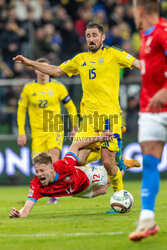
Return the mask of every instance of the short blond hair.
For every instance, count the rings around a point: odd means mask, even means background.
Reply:
[[[136,6],[141,6],[144,10],[145,12],[149,14],[154,13],[159,13],[159,2],[161,1],[157,0],[135,0],[136,4]]]
[[[33,157],[33,165],[44,164],[51,164],[53,163],[51,154],[47,152],[41,152],[37,154]]]

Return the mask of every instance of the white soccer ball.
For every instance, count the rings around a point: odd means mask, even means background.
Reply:
[[[113,211],[115,211],[119,213],[124,213],[128,212],[132,209],[134,202],[134,201],[133,197],[131,193],[125,190],[119,190],[121,191],[116,191],[112,196],[110,200],[111,207],[115,210]]]

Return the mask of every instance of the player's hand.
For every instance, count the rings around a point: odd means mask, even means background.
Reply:
[[[111,141],[114,137],[113,132],[109,130],[105,131],[104,130],[100,136],[99,136],[101,141]]]
[[[160,89],[151,99],[150,97],[149,103],[146,110],[149,111],[153,112],[151,113],[156,113],[160,112],[160,110],[164,107],[167,102],[167,89],[165,88]]]
[[[71,137],[74,137],[78,129],[78,127],[76,126],[72,126],[71,131],[71,135],[70,133]]]
[[[18,63],[21,63],[28,66],[31,66],[31,60],[30,60],[27,58],[21,55],[17,55],[17,56],[13,58],[14,61]]]
[[[26,143],[27,139],[26,135],[19,135],[17,139],[17,142],[20,147],[24,146]]]
[[[12,210],[9,215],[10,218],[16,218],[20,217],[20,213],[16,208],[12,208]]]

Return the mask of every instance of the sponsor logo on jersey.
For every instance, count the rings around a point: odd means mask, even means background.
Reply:
[[[92,64],[96,63],[96,61],[91,61],[90,64]]]
[[[85,61],[82,65],[82,66],[86,66],[86,62]]]
[[[38,94],[34,93],[33,92],[32,96],[36,96]]]

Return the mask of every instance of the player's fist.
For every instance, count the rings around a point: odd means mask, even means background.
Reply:
[[[31,66],[31,60],[30,60],[27,58],[21,55],[17,55],[17,56],[13,58],[14,61],[20,63],[27,65],[27,66]]]
[[[12,208],[12,210],[9,215],[10,218],[16,218],[20,217],[20,213],[16,208]]]
[[[17,142],[20,147],[24,146],[26,143],[27,139],[26,135],[19,135],[17,139]]]

